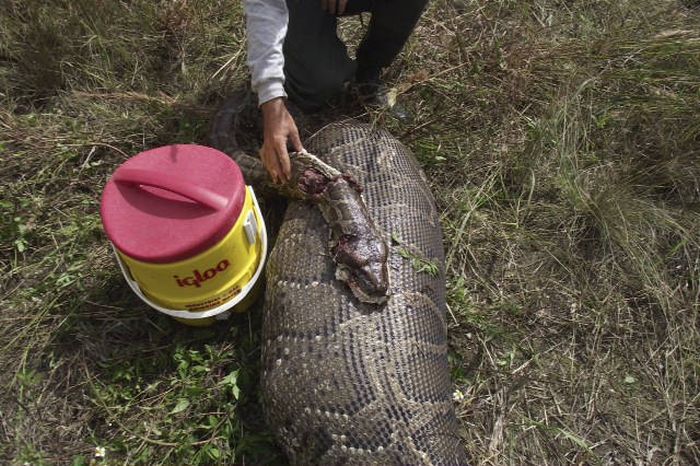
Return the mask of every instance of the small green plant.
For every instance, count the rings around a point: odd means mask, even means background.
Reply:
[[[229,347],[219,348],[209,345],[196,348],[181,344],[174,347],[170,368],[157,361],[143,361],[139,364],[118,365],[110,369],[112,379],[94,385],[95,403],[103,409],[110,422],[117,424],[127,432],[143,440],[141,447],[125,451],[123,446],[113,445],[107,440],[108,449],[120,454],[126,454],[130,461],[139,464],[152,464],[161,454],[167,461],[197,465],[215,462],[235,462],[240,450],[230,439],[238,437],[241,427],[235,417],[235,412],[242,395],[239,383],[240,369],[223,372],[231,363]],[[149,374],[154,369],[161,371],[165,370],[169,375],[155,382],[148,382]],[[140,406],[140,410],[131,407]]]
[[[417,273],[425,273],[433,277],[437,277],[440,271],[438,263],[427,259],[419,255],[416,252],[405,247],[399,247],[397,250],[400,256],[411,261],[411,265]]]
[[[16,249],[20,253],[25,252],[28,246],[28,242],[26,236],[29,230],[28,225],[24,221],[22,217],[14,217],[13,220],[17,233],[16,238],[13,243]]]
[[[33,446],[28,444],[24,444],[21,448],[18,456],[16,459],[18,464],[25,465],[30,464],[33,466],[47,466],[50,464],[43,453],[39,451]]]
[[[425,273],[433,277],[437,277],[440,272],[439,264],[434,260],[430,260],[424,257],[415,247],[411,247],[396,236],[392,234],[392,243],[398,246],[396,250],[401,257],[407,260],[409,260],[412,266],[417,273]]]

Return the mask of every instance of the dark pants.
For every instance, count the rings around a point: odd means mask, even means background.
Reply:
[[[369,11],[372,15],[368,31],[357,52],[357,63],[350,59],[345,44],[337,37],[337,18],[321,9],[321,0],[286,0],[289,12],[288,31],[284,45],[286,88],[289,98],[304,110],[316,110],[340,94],[345,84],[356,76],[358,81],[364,82],[378,79],[382,69],[390,65],[402,49],[426,6],[428,0],[349,0],[345,15],[354,15]]]

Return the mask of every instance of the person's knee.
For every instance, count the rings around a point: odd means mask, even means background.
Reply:
[[[393,3],[397,4],[397,7],[407,10],[413,10],[422,11],[426,7],[430,0],[395,0]]]
[[[318,63],[309,64],[305,66],[301,63],[296,66],[286,66],[285,73],[288,79],[307,89],[312,89],[315,93],[326,94],[333,93],[342,88],[344,83],[347,79],[349,73],[332,66],[318,66],[324,64]]]
[[[302,107],[311,108],[322,106],[342,93],[348,77],[339,70],[332,67],[315,67],[312,69],[295,67],[294,71],[288,68],[286,71],[287,79],[287,90],[290,98]]]
[[[408,5],[404,7],[409,7],[413,9],[419,17],[423,11],[424,11],[427,6],[429,2],[429,0],[407,0]]]
[[[316,93],[323,96],[330,97],[342,92],[344,85],[348,78],[345,73],[341,73],[336,70],[327,69],[317,71],[314,75],[310,77],[310,87],[312,87]]]

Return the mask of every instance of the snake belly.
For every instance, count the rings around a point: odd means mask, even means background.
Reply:
[[[267,264],[267,285],[264,308],[261,389],[265,418],[293,464],[417,464],[454,465],[467,463],[459,438],[448,363],[443,244],[438,215],[426,179],[411,152],[387,132],[352,122],[329,125],[307,142],[307,149],[343,172],[350,174],[360,184],[370,214],[390,245],[388,264],[389,300],[381,306],[359,302],[335,274],[336,267],[327,247],[331,233],[318,208],[303,202],[292,202],[289,207]],[[430,271],[419,264],[436,264]]]

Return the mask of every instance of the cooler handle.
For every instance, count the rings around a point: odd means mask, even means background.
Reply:
[[[180,177],[168,174],[169,175],[150,170],[127,168],[121,168],[114,173],[113,180],[118,183],[141,185],[162,189],[181,196],[191,200],[215,210],[223,210],[226,206],[228,202],[226,198],[211,190],[201,186],[192,183]]]

